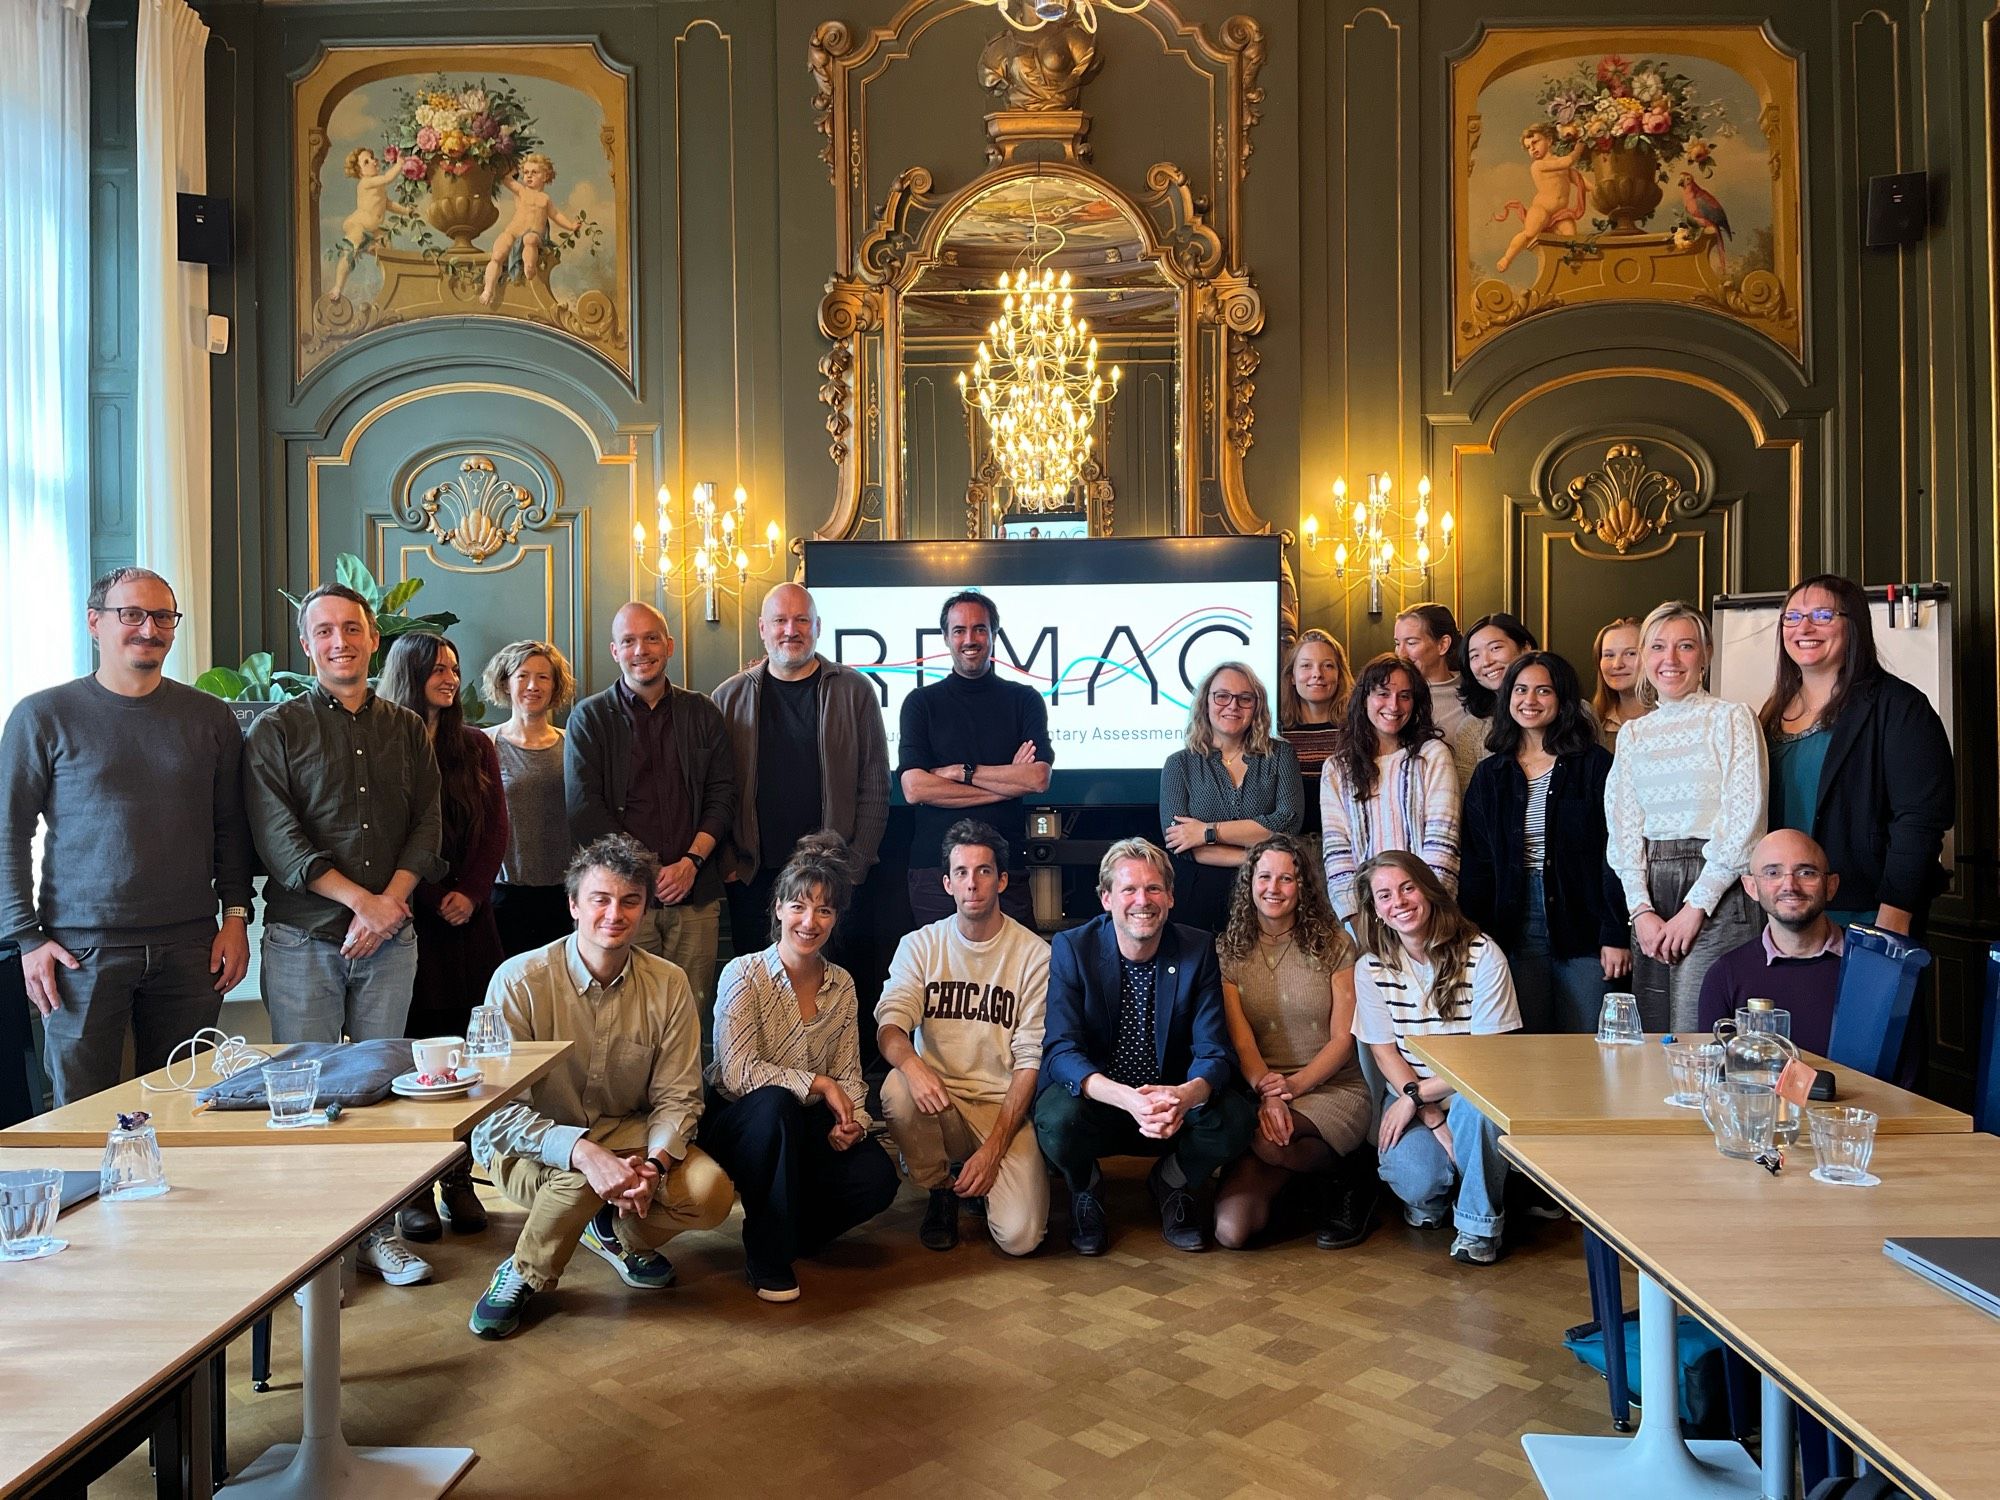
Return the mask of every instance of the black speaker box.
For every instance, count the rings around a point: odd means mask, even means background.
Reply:
[[[1867,248],[1891,248],[1915,244],[1922,239],[1929,223],[1929,201],[1927,173],[1919,171],[1870,177],[1867,188],[1864,243]]]
[[[180,261],[226,268],[232,261],[233,243],[231,206],[228,198],[182,193],[177,195],[177,254]]]

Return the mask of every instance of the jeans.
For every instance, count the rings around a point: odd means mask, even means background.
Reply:
[[[414,925],[407,923],[388,941],[367,958],[345,958],[338,941],[320,938],[290,925],[267,922],[262,943],[262,985],[274,1041],[281,1043],[357,1041],[405,1037],[417,965],[417,945]]]
[[[1454,1207],[1454,1222],[1459,1232],[1484,1238],[1499,1238],[1504,1225],[1503,1192],[1508,1168],[1499,1151],[1500,1129],[1460,1094],[1452,1094],[1446,1109],[1456,1164],[1430,1129],[1414,1123],[1379,1160],[1379,1177],[1402,1202],[1428,1216],[1441,1216],[1448,1207]],[[1395,1102],[1394,1094],[1385,1098],[1384,1108]]]
[[[1525,871],[1525,899],[1522,927],[1507,952],[1525,1033],[1593,1033],[1597,1026],[1607,985],[1600,957],[1594,954],[1570,959],[1554,958],[1549,945],[1544,873],[1540,870]]]
[[[76,970],[57,965],[54,974],[61,1007],[44,1019],[46,1065],[58,1107],[118,1085],[128,1027],[134,1036],[136,1071],[142,1075],[163,1066],[171,1049],[201,1028],[216,1025],[223,998],[215,989],[216,975],[209,970],[211,941],[203,940],[163,944],[75,948]]]
[[[1175,1156],[1189,1192],[1247,1150],[1256,1128],[1256,1111],[1245,1095],[1230,1087],[1213,1094],[1204,1105],[1187,1113],[1179,1132],[1164,1141],[1141,1135],[1133,1117],[1115,1106],[1072,1094],[1063,1085],[1051,1085],[1040,1092],[1033,1113],[1034,1130],[1044,1155],[1062,1174],[1071,1192],[1090,1189],[1098,1176],[1098,1158],[1109,1155]]]
[[[729,1175],[744,1206],[743,1238],[746,1262],[755,1271],[788,1273],[796,1257],[812,1254],[842,1234],[887,1210],[900,1185],[894,1164],[878,1142],[868,1137],[846,1150],[836,1150],[828,1138],[835,1121],[831,1110],[817,1098],[805,1104],[787,1089],[776,1085],[757,1088],[733,1103],[711,1093],[700,1127],[702,1144]]]

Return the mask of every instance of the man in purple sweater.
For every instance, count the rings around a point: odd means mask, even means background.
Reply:
[[[1824,1055],[1828,1046],[1838,992],[1844,944],[1844,931],[1825,914],[1840,884],[1819,844],[1802,832],[1786,829],[1769,832],[1755,847],[1742,884],[1768,918],[1760,936],[1722,955],[1705,975],[1699,998],[1699,1023],[1705,1031],[1754,997],[1768,999],[1791,1014],[1791,1039],[1803,1050]]]

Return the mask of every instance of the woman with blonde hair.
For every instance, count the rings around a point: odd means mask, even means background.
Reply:
[[[1295,1180],[1316,1187],[1320,1248],[1347,1248],[1367,1237],[1378,1190],[1372,1153],[1365,1149],[1373,1111],[1353,1037],[1355,949],[1328,903],[1306,844],[1281,834],[1252,847],[1236,874],[1227,925],[1217,938],[1225,1018],[1239,1068],[1258,1105],[1258,1128],[1250,1149],[1224,1173],[1216,1202],[1216,1240],[1228,1248],[1242,1248],[1268,1223],[1279,1194]]]
[[[1248,849],[1274,833],[1295,833],[1301,824],[1301,781],[1296,753],[1288,742],[1274,737],[1269,695],[1251,668],[1241,662],[1223,662],[1203,677],[1190,710],[1185,747],[1169,756],[1162,770],[1159,809],[1165,847],[1174,856],[1176,914],[1187,924],[1215,932],[1224,924],[1236,868],[1243,863]]]
[[[1409,851],[1392,850],[1367,861],[1359,875],[1367,899],[1360,917],[1362,955],[1355,971],[1355,1037],[1368,1047],[1385,1082],[1385,1100],[1377,1142],[1380,1177],[1404,1204],[1406,1222],[1418,1229],[1441,1228],[1449,1211],[1457,1229],[1449,1254],[1462,1264],[1489,1265],[1499,1258],[1504,1222],[1505,1163],[1499,1152],[1500,1131],[1490,1120],[1429,1069],[1409,1046],[1411,1036],[1504,1033],[1519,1030],[1520,1018],[1508,965],[1498,946],[1465,917],[1430,867]]]
[[[1299,758],[1302,780],[1302,833],[1316,835],[1320,830],[1319,811],[1320,774],[1325,760],[1336,751],[1352,686],[1351,668],[1344,648],[1326,631],[1316,628],[1304,630],[1289,656],[1279,682],[1279,730]]]
[[[1767,779],[1765,737],[1749,707],[1710,695],[1703,683],[1712,650],[1708,620],[1693,604],[1670,600],[1651,611],[1641,626],[1642,698],[1656,706],[1646,717],[1625,723],[1605,788],[1608,862],[1621,885],[1634,931],[1633,985],[1645,1030],[1686,1032],[1696,1028],[1701,981],[1716,958],[1756,936],[1761,917],[1739,881],[1766,823]]]
[[[1640,689],[1643,678],[1640,666],[1640,620],[1630,616],[1612,619],[1597,632],[1591,653],[1597,668],[1596,685],[1590,705],[1605,749],[1615,751],[1618,731],[1626,723],[1647,713],[1651,707],[1642,700]]]
[[[487,702],[508,708],[508,719],[486,730],[496,753],[509,816],[509,837],[491,902],[504,954],[510,956],[566,938],[573,927],[563,884],[574,846],[567,819],[563,772],[564,735],[550,720],[573,703],[576,681],[563,653],[550,643],[526,638],[504,646],[487,663],[480,681]]]

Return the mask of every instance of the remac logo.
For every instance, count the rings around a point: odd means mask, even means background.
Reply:
[[[1018,652],[1004,627],[995,632],[996,663],[1002,654],[1013,669],[1055,705],[1066,688],[1073,694],[1080,682],[1086,705],[1095,706],[1099,689],[1127,678],[1143,678],[1147,685],[1149,705],[1158,706],[1163,696],[1159,673],[1161,646],[1172,648],[1171,671],[1188,700],[1179,700],[1169,691],[1163,695],[1176,707],[1187,708],[1196,684],[1187,665],[1197,643],[1212,635],[1223,635],[1248,648],[1253,640],[1242,626],[1232,621],[1207,622],[1186,633],[1157,638],[1151,649],[1142,645],[1132,624],[1114,624],[1096,653],[1063,659],[1058,625],[1042,626],[1025,658]],[[902,679],[910,690],[923,686],[929,679],[950,676],[949,667],[939,671],[927,665],[927,642],[944,638],[937,626],[921,626],[912,631],[912,649],[907,659],[891,660],[889,640],[881,631],[864,627],[835,628],[833,659],[871,678],[884,709],[890,702],[890,678]],[[1038,673],[1034,667],[1047,651],[1048,671]]]

